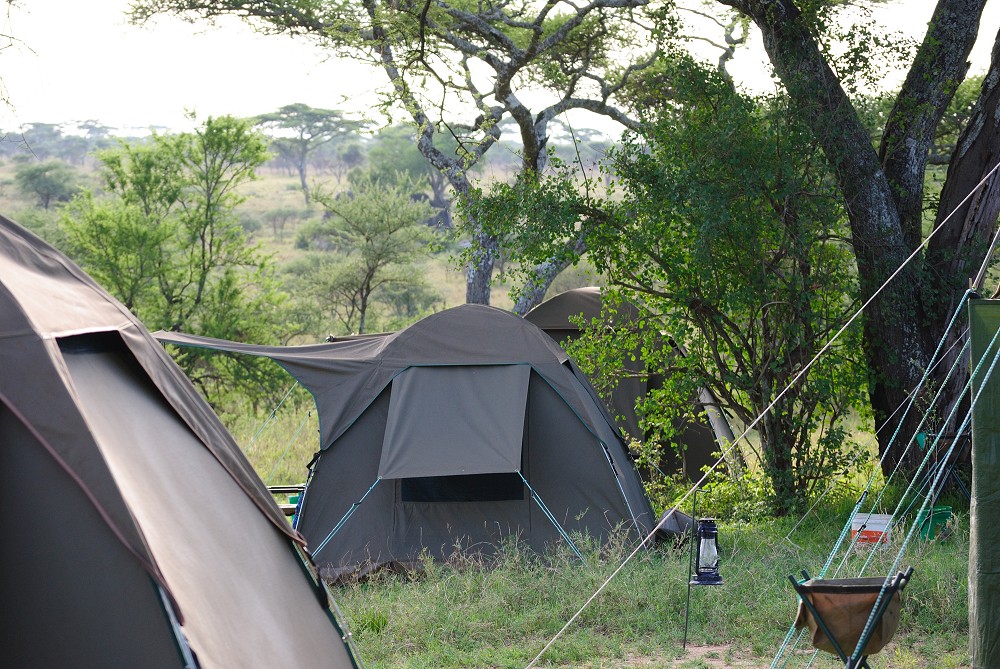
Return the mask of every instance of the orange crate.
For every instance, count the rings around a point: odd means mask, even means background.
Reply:
[[[892,515],[886,514],[862,514],[858,513],[852,521],[852,528],[851,532],[852,540],[856,538],[857,544],[888,544],[891,530],[888,525]]]

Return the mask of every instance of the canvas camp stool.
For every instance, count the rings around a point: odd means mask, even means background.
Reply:
[[[798,581],[792,576],[788,576],[800,600],[795,626],[799,628],[808,627],[812,633],[812,645],[818,649],[838,655],[847,669],[870,668],[867,657],[880,651],[891,639],[897,629],[901,605],[900,594],[912,575],[914,569],[909,566],[905,572],[899,572],[887,581],[883,578],[813,579],[803,570],[804,581]],[[858,649],[859,658],[854,656],[854,649]],[[873,624],[866,629],[870,617]]]

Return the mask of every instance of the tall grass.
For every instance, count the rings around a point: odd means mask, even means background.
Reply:
[[[266,485],[294,485],[304,483],[307,475],[307,465],[319,448],[318,417],[312,398],[301,386],[296,386],[284,404],[270,408],[263,417],[247,411],[234,410],[221,416],[223,421],[260,477]]]
[[[566,550],[539,557],[515,543],[500,547],[497,557],[444,564],[428,562],[422,575],[382,575],[363,583],[340,586],[334,592],[349,619],[363,658],[370,667],[525,667],[622,561],[631,548],[621,543],[602,549],[584,539],[586,565]],[[714,652],[725,665],[744,667],[768,667],[795,617],[797,599],[786,578],[804,568],[816,574],[843,525],[840,509],[826,508],[812,514],[786,539],[795,519],[771,520],[749,524],[721,525],[723,587],[691,588],[687,643],[690,650],[702,646],[722,646]],[[541,659],[540,666],[587,667],[627,667],[710,666],[702,660],[684,660],[683,643],[689,555],[688,548],[660,547],[635,557]],[[947,539],[914,544],[903,562],[915,566],[915,574],[904,594],[902,621],[894,641],[873,662],[873,666],[910,667],[960,667],[968,664],[967,585],[967,517],[959,514]],[[868,575],[887,574],[903,535],[899,533],[888,548],[878,549]],[[807,666],[811,649],[801,645],[790,666]],[[843,666],[821,653],[813,667]],[[849,561],[852,569],[873,549],[865,548]]]

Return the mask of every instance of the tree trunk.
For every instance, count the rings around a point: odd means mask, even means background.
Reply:
[[[943,386],[941,418],[946,417],[957,401],[969,377],[968,358],[962,354],[961,344],[965,341],[964,328],[957,326],[945,331],[966,288],[976,277],[985,258],[1000,212],[1000,176],[994,171],[1000,158],[1000,33],[993,46],[991,64],[969,122],[962,133],[950,163],[935,224],[942,227],[928,244],[923,302],[928,328],[928,346],[934,346],[945,336],[941,357],[934,374],[937,388]],[[939,426],[944,431],[954,430],[965,412],[956,411],[954,424]],[[962,312],[955,323],[960,324],[966,321]],[[990,292],[993,287],[983,287]]]
[[[570,244],[570,253],[563,257],[550,259],[535,266],[532,275],[522,289],[514,306],[513,312],[522,316],[543,301],[545,295],[553,280],[577,258],[586,251],[586,243],[581,235]]]
[[[786,515],[795,508],[799,492],[795,490],[795,481],[790,440],[794,438],[783,401],[779,401],[761,420],[757,429],[764,461],[764,470],[772,484],[774,496],[772,503],[772,509],[775,514],[781,516]],[[759,406],[768,406],[762,397]]]
[[[924,185],[927,163],[937,127],[953,96],[958,82],[965,78],[969,65],[968,58],[979,30],[979,21],[986,0],[939,0],[931,19],[925,39],[919,48],[884,128],[878,154],[894,191],[906,248],[917,249],[923,239]]]
[[[479,227],[475,225],[472,242],[473,250],[472,257],[467,267],[467,278],[466,303],[490,305],[492,275],[497,249],[497,242],[496,238],[482,231]]]
[[[749,15],[762,31],[765,48],[797,111],[807,120],[832,165],[846,204],[860,281],[861,297],[866,302],[871,301],[864,314],[864,345],[866,358],[873,375],[869,396],[878,425],[894,419],[897,407],[906,399],[908,391],[920,380],[926,357],[917,317],[918,288],[917,273],[911,263],[885,285],[896,270],[903,266],[909,253],[905,242],[891,184],[883,170],[866,128],[791,0],[729,0],[725,2]],[[900,451],[886,452],[895,431],[893,423],[878,433],[881,454],[885,454],[884,467],[893,470]]]
[[[543,301],[546,293],[552,282],[570,263],[566,261],[551,259],[535,266],[531,276],[519,292],[513,308],[513,312],[522,316]]]
[[[310,203],[310,196],[306,174],[306,163],[304,159],[299,163],[297,165],[297,170],[300,180],[300,182],[306,205],[308,207]]]

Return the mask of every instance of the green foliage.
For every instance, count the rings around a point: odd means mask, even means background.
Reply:
[[[288,207],[280,207],[282,208],[270,209],[264,213],[264,218],[270,225],[274,238],[281,242],[284,238],[285,229],[290,223],[294,224],[307,219],[312,215],[311,211],[307,209]]]
[[[860,96],[865,91],[876,90],[881,86],[884,72],[908,68],[918,45],[898,31],[888,31],[873,19],[871,7],[851,2],[833,2],[821,1],[803,3],[803,19],[813,35],[817,36],[821,50],[835,72],[843,88],[853,97]]]
[[[420,4],[382,0],[363,3],[286,0],[264,3],[247,0],[215,0],[193,3],[182,0],[135,0],[128,10],[133,21],[140,23],[162,14],[208,19],[235,15],[263,32],[311,39],[336,55],[348,56],[382,68],[388,78],[379,110],[393,122],[393,115],[404,113],[412,125],[419,151],[442,177],[439,188],[432,179],[433,204],[442,211],[439,227],[451,228],[443,186],[446,181],[457,201],[465,198],[471,187],[470,171],[500,139],[500,123],[509,118],[515,122],[522,169],[536,172],[546,166],[550,121],[564,113],[581,108],[633,126],[636,122],[617,107],[616,93],[649,64],[664,42],[676,38],[676,31],[652,29],[673,12],[673,2],[649,4],[648,0],[625,0],[584,4],[531,2],[523,0],[493,4],[456,0]],[[464,219],[465,235],[474,239],[479,249],[468,269],[466,301],[488,304],[497,243],[485,235],[474,218]],[[546,100],[536,109],[526,107],[527,99]]]
[[[20,192],[27,197],[33,197],[43,209],[49,209],[53,204],[69,201],[78,188],[79,179],[75,170],[65,163],[59,160],[50,160],[43,162],[28,162],[17,165],[15,172],[15,182]]]
[[[17,214],[16,220],[21,225],[58,248],[66,248],[66,243],[65,235],[59,221],[60,215],[57,211],[34,208]]]
[[[435,223],[438,227],[446,229],[451,227],[450,208],[447,192],[448,183],[443,173],[430,164],[417,147],[414,127],[405,125],[395,125],[381,130],[375,137],[367,153],[367,169],[363,171],[357,168],[348,173],[348,180],[372,178],[385,185],[396,184],[399,179],[405,178],[413,189],[411,197],[421,199],[426,191],[430,190],[429,203],[438,210]],[[439,139],[440,149],[449,156],[459,156],[460,148],[454,138]]]
[[[420,190],[425,188],[433,169],[417,148],[414,137],[415,132],[413,128],[405,125],[395,125],[382,130],[374,137],[366,155],[368,163],[366,172],[355,171],[356,177],[361,179],[370,178],[377,180],[385,185],[395,184],[400,179],[406,179]]]
[[[322,192],[315,193],[315,199],[329,212],[322,221],[305,227],[299,233],[299,245],[318,250],[287,266],[297,293],[311,296],[329,329],[335,322],[341,334],[371,332],[373,306],[382,301],[407,310],[407,299],[414,308],[420,302],[426,303],[426,286],[413,262],[432,240],[433,232],[422,223],[430,213],[429,205],[409,198],[415,186],[409,178],[399,174],[387,185],[371,175],[355,176],[351,194],[334,197]]]
[[[276,342],[274,327],[283,298],[276,288],[269,261],[247,242],[234,210],[242,200],[238,187],[255,177],[254,171],[267,157],[263,136],[252,132],[247,123],[230,117],[209,118],[195,132],[154,137],[146,144],[127,144],[100,154],[108,196],[102,199],[89,192],[76,197],[64,210],[62,222],[71,255],[100,283],[121,300],[148,328],[181,331],[227,339]],[[186,372],[212,401],[219,402],[228,383],[251,384],[270,389],[275,379],[263,365],[233,358],[210,356],[186,348],[176,355]]]
[[[754,100],[735,93],[723,79],[687,60],[671,63],[674,92],[684,103],[666,107],[640,136],[628,136],[612,154],[609,166],[616,178],[611,194],[600,200],[592,187],[580,188],[571,169],[543,179],[525,174],[514,184],[497,186],[474,205],[474,213],[528,265],[572,251],[566,240],[582,239],[590,261],[622,297],[640,306],[640,315],[629,337],[618,327],[591,328],[591,350],[608,359],[616,349],[621,359],[639,349],[647,367],[663,371],[663,387],[650,392],[643,409],[653,442],[669,441],[678,419],[690,419],[699,387],[709,388],[744,425],[763,415],[756,427],[760,440],[760,461],[773,487],[772,508],[786,514],[832,472],[839,471],[850,456],[839,425],[850,410],[863,404],[866,378],[860,354],[860,327],[851,328],[811,369],[805,367],[853,310],[856,287],[844,213],[822,156],[804,128],[780,98]],[[681,348],[666,344],[662,332]]]
[[[699,515],[726,519],[730,522],[748,523],[765,521],[770,515],[774,493],[770,479],[759,469],[748,469],[734,475],[716,475],[710,478],[699,491],[697,501]]]

